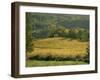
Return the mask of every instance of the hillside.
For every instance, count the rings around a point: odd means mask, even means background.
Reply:
[[[59,31],[67,29],[83,29],[87,30],[88,33],[89,27],[89,16],[87,15],[77,15],[73,14],[75,15],[71,14],[56,14],[42,13],[31,13],[27,12],[26,14],[26,18],[28,16],[30,20],[30,21],[29,25],[30,24],[32,28],[32,32],[33,38],[37,39],[38,38],[45,38],[49,37],[52,32],[54,33],[55,32],[58,30]]]

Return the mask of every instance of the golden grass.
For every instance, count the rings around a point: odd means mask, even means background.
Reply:
[[[61,38],[57,37],[59,38],[52,38],[42,39],[34,41],[33,40],[33,44],[34,44],[32,53],[27,53],[27,57],[30,57],[34,55],[49,56],[47,55],[56,56],[61,56],[62,57],[69,56],[73,57],[71,56],[78,56],[76,55],[83,56],[87,53],[86,48],[88,48],[88,42],[81,42],[77,40],[73,40]]]

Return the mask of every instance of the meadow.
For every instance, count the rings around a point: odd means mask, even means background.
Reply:
[[[50,66],[67,65],[76,65],[85,64],[89,64],[89,15],[85,15],[71,14],[64,14],[46,13],[38,13],[26,12],[26,67],[44,66]]]
[[[69,38],[70,39],[66,38],[68,39],[61,37],[53,37],[55,38],[50,38],[40,39],[33,41],[33,51],[29,53],[29,51],[26,56],[27,60],[26,61],[26,65],[27,67],[42,66],[49,66],[64,65],[68,65],[83,64],[87,64],[88,62],[86,61],[88,53],[87,54],[88,42],[82,42],[78,40],[73,39],[75,40],[73,40]]]

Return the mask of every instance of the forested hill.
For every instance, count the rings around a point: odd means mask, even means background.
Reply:
[[[31,15],[32,23],[33,21],[33,28],[35,25],[37,29],[47,27],[53,25],[57,26],[58,27],[74,28],[78,27],[88,29],[89,23],[89,16],[87,15],[77,15],[73,14],[75,15],[69,14],[55,14],[41,13],[26,13]]]
[[[33,32],[32,30],[33,36],[34,37],[36,38],[41,37],[48,37],[53,31],[53,33],[58,30],[59,31],[63,29],[63,30],[67,29],[65,30],[70,29],[77,29],[81,28],[87,30],[88,32],[89,26],[89,15],[77,15],[73,14],[75,15],[71,14],[56,14],[42,13],[33,13],[27,12],[26,15],[26,20],[28,20],[30,21],[26,23],[29,24],[30,24],[32,28]]]

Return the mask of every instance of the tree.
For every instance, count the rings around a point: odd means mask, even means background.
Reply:
[[[70,37],[68,38],[75,39],[76,39],[76,35],[77,35],[75,31],[75,29],[70,29],[69,32],[68,36]]]
[[[78,36],[79,40],[84,41],[89,41],[89,35],[88,31],[84,30],[80,30],[78,33]]]
[[[54,37],[55,31],[56,33],[57,28],[55,24],[51,24],[48,26],[49,30],[48,28],[49,32],[49,37]]]
[[[90,55],[89,51],[89,47],[87,48],[86,49],[86,53],[84,57],[83,56],[83,60],[88,63],[89,63],[89,53]]]
[[[32,42],[32,27],[31,18],[31,14],[30,13],[26,13],[26,52],[31,52],[32,50],[33,45]]]

